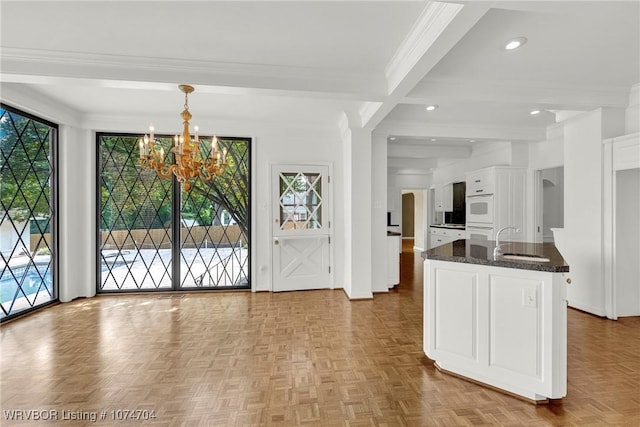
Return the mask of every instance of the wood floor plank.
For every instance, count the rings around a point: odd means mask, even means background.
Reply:
[[[640,318],[624,318],[614,322],[569,309],[568,318],[568,396],[540,407],[438,371],[422,352],[422,259],[412,251],[413,242],[404,241],[401,259],[401,284],[387,294],[377,294],[373,300],[350,302],[341,289],[282,293],[191,293],[172,296],[137,295],[103,296],[54,306],[4,325],[1,330],[1,386],[2,425],[44,425],[273,426],[555,426],[640,426]],[[58,411],[59,417],[73,412],[96,413],[98,420],[9,421],[7,410]],[[130,410],[153,411],[155,418],[146,420],[113,420],[112,411]]]

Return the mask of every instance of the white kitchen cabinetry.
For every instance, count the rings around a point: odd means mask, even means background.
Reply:
[[[566,395],[567,376],[566,353],[567,342],[566,327],[566,273],[526,270],[432,260],[425,260],[424,323],[424,350],[427,356],[435,361],[438,368],[493,386],[535,401],[560,398]]]
[[[434,190],[435,201],[435,212],[453,212],[453,184],[451,183],[443,186],[436,186]]]
[[[494,193],[495,184],[495,168],[490,168],[477,171],[467,174],[466,179],[466,195],[469,196],[492,194]]]
[[[511,226],[518,227],[520,231],[510,230],[508,234],[504,233],[507,240],[516,241],[526,241],[527,214],[526,209],[526,170],[518,168],[495,168],[495,191],[494,198],[495,232],[503,227]]]
[[[456,240],[465,238],[465,231],[458,229],[451,229],[436,227],[430,227],[430,244],[429,248],[440,246],[444,244],[449,243]]]
[[[509,226],[520,228],[519,232],[510,229],[502,235],[503,239],[511,241],[526,241],[528,235],[533,235],[529,229],[527,210],[527,173],[525,168],[503,167],[492,167],[467,174],[467,197],[466,202],[467,208],[466,223],[467,229],[477,227],[492,228],[495,233],[501,228]],[[484,203],[486,207],[480,213],[473,210],[476,205],[482,207]],[[492,204],[487,206],[487,202]]]
[[[436,186],[434,189],[434,207],[436,212],[443,212],[443,190],[441,186]]]
[[[448,212],[452,212],[453,210],[453,184],[448,184],[444,186],[443,185],[442,195],[442,199],[443,211]]]

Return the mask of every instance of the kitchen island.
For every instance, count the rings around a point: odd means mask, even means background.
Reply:
[[[482,383],[536,403],[566,396],[567,372],[566,347],[566,289],[569,267],[553,244],[539,243],[506,242],[500,245],[502,252],[494,256],[495,242],[462,239],[423,252],[424,264],[424,352],[441,370]]]

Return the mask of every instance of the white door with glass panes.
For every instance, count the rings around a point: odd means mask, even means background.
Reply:
[[[273,291],[307,290],[331,287],[330,243],[331,245],[329,190],[329,166],[285,165],[272,165],[272,204],[274,208],[272,216],[273,280]]]

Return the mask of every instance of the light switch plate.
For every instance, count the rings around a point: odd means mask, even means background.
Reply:
[[[523,300],[523,306],[530,307],[537,307],[537,293],[535,288],[525,288],[524,287],[522,296]]]

